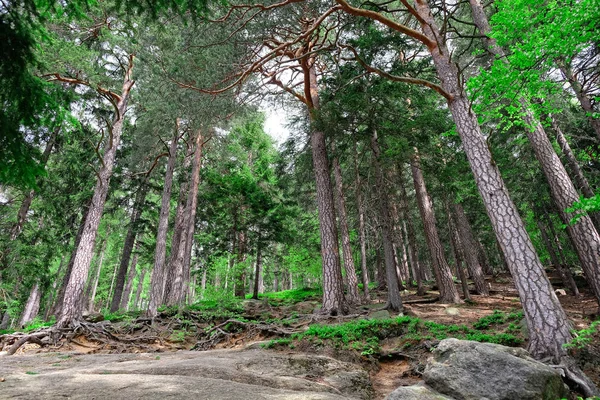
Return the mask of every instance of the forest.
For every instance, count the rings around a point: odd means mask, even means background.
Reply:
[[[600,194],[596,193],[600,178],[600,3],[595,0],[375,0],[166,1],[162,0],[1,0],[0,11],[0,352],[11,355],[31,344],[35,351],[92,349],[94,353],[157,351],[149,343],[161,342],[161,350],[228,348],[227,343],[267,340],[270,349],[339,346],[367,357],[381,356],[391,336],[419,342],[453,337],[525,348],[531,357],[559,369],[573,396],[600,396]],[[385,319],[370,319],[372,312],[385,312]],[[362,318],[372,322],[365,334]]]

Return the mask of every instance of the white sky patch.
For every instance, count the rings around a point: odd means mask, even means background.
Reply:
[[[280,146],[290,135],[289,129],[287,128],[287,124],[289,124],[288,115],[286,111],[282,108],[276,109],[269,105],[267,106],[261,107],[261,111],[265,113],[266,118],[264,127],[267,134],[269,134],[275,141]]]

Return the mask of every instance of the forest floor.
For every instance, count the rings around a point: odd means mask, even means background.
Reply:
[[[238,349],[252,347],[268,348],[289,354],[307,353],[330,356],[339,360],[359,364],[369,371],[375,399],[382,399],[397,387],[418,383],[431,349],[439,340],[450,337],[526,347],[527,331],[517,294],[509,276],[501,275],[490,279],[491,296],[485,297],[472,294],[472,301],[450,305],[435,302],[438,293],[432,288],[422,297],[416,296],[413,290],[405,291],[403,297],[405,309],[401,316],[384,311],[386,292],[371,290],[371,303],[356,307],[350,315],[334,317],[320,315],[314,312],[319,306],[320,294],[317,290],[305,289],[266,294],[259,300],[238,300],[224,299],[200,302],[185,309],[164,309],[157,319],[151,320],[132,313],[87,316],[88,322],[54,342],[49,338],[20,346],[15,354],[29,354],[51,352],[74,352],[87,354],[172,352],[182,350]],[[598,308],[593,297],[584,291],[581,297],[559,295],[560,300],[574,325],[573,329],[580,332],[576,345],[569,350],[586,373],[596,384],[600,384],[600,333],[588,329],[592,321],[598,318]],[[24,334],[0,335],[0,350],[9,351]]]

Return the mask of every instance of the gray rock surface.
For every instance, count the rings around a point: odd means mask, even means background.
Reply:
[[[398,388],[388,396],[387,395],[386,400],[454,400],[451,398],[443,395],[433,390],[422,383],[418,383],[420,384],[409,386],[402,386]]]
[[[256,400],[261,399],[287,399],[332,400],[368,398],[372,391],[367,373],[358,366],[322,356],[298,354],[285,354],[258,349],[248,350],[217,350],[202,352],[155,353],[98,355],[86,355],[53,353],[3,357],[0,366],[0,378],[4,378],[4,382],[0,382],[0,399],[128,399],[213,399],[217,400],[234,399]]]
[[[555,400],[566,396],[565,387],[559,374],[554,369],[531,358],[525,350],[518,348],[511,348],[495,344],[483,343],[453,339],[444,339],[434,351],[434,355],[428,362],[423,376],[425,383],[436,391],[460,400],[513,400],[518,399],[523,400],[544,399]]]

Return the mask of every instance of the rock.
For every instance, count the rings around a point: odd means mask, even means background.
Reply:
[[[388,310],[378,310],[380,311],[375,311],[370,313],[368,318],[371,319],[387,319],[391,318],[391,314],[390,313]]]
[[[456,316],[460,315],[460,311],[458,308],[454,307],[450,307],[445,309],[445,314],[452,316]]]
[[[428,386],[441,393],[462,400],[512,400],[517,399],[524,400],[543,399],[554,400],[568,395],[559,373],[552,368],[531,358],[527,352],[520,348],[512,348],[495,344],[483,343],[453,339],[444,339],[434,351],[434,356],[429,360],[423,375],[424,381]]]
[[[56,353],[52,354],[15,356],[3,358],[0,364],[0,376],[7,378],[0,390],[0,399],[25,398],[54,399],[101,399],[108,398],[112,400],[151,399],[212,399],[217,400],[242,399],[251,400],[274,399],[303,399],[322,400],[367,399],[373,394],[367,372],[362,367],[323,356],[299,354],[285,354],[260,349],[250,350],[215,350],[203,352],[180,351],[175,353],[161,353],[158,359],[155,354],[145,354],[73,355],[67,358]],[[35,364],[36,375],[27,374]]]
[[[82,316],[83,319],[88,322],[95,323],[100,322],[105,320],[104,315],[100,313],[96,312],[84,312]]]
[[[454,400],[451,398],[443,395],[433,390],[422,383],[418,383],[420,384],[409,386],[402,386],[398,388],[388,396],[387,395],[386,400]]]

